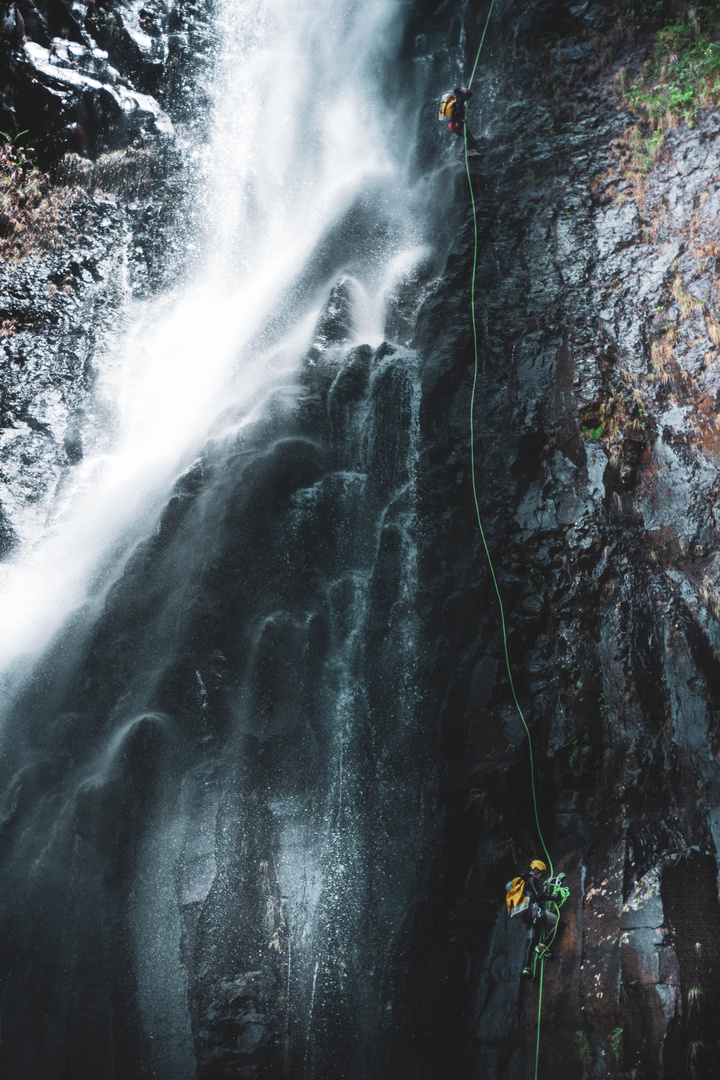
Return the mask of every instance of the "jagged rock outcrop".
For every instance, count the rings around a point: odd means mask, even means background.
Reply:
[[[200,80],[194,77],[197,67],[212,63],[209,14],[202,5],[167,5],[113,2],[67,4],[62,0],[24,0],[3,6],[0,27],[0,126],[11,136],[26,134],[44,162],[52,162],[66,150],[90,156],[127,145],[139,138],[173,139],[173,125],[167,110],[183,121],[195,119],[203,94]]]

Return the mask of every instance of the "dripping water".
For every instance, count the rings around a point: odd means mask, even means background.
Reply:
[[[60,491],[43,536],[4,564],[0,586],[6,629],[0,638],[1,702],[0,971],[11,1016],[0,1033],[0,1067],[28,1077],[53,1069],[134,1079],[140,1066],[167,1080],[250,1066],[273,1078],[301,1067],[308,1078],[375,1076],[388,965],[413,886],[425,769],[418,723],[419,673],[417,496],[420,390],[418,358],[406,341],[383,342],[394,293],[431,272],[432,184],[411,172],[413,130],[404,104],[389,94],[388,71],[398,64],[404,5],[398,0],[223,0],[218,7],[218,48],[212,82],[214,105],[202,139],[186,150],[196,202],[180,283],[160,297],[128,298],[121,327],[96,359],[98,382],[86,456]],[[30,1051],[26,1033],[42,1026],[48,1036]]]

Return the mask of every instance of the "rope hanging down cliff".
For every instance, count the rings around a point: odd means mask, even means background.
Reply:
[[[531,787],[535,819],[538,836],[549,865],[551,877],[553,873],[553,865],[540,827],[536,793],[534,761],[531,734],[516,694],[508,650],[507,629],[503,603],[481,518],[477,490],[474,448],[474,405],[477,387],[479,361],[477,327],[475,312],[475,289],[478,248],[478,234],[476,208],[468,155],[467,132],[465,127],[464,132],[464,146],[465,162],[472,207],[474,239],[471,288],[471,312],[474,354],[474,370],[470,410],[470,440],[472,489],[478,524],[499,607],[504,648],[505,662],[513,700],[527,736],[530,761]],[[484,28],[468,87],[472,84],[485,38],[494,4],[492,0]]]
[[[475,290],[478,248],[478,231],[474,192],[470,170],[467,134],[467,127],[463,124],[464,156],[472,208],[474,240],[471,289],[471,310],[474,356],[474,370],[470,409],[470,437],[472,490],[478,525],[499,606],[506,669],[513,700],[527,736],[534,815],[538,836],[553,876],[553,866],[540,825],[537,801],[534,760],[531,733],[516,694],[508,650],[507,630],[503,602],[483,526],[478,499],[474,449],[474,407],[478,378],[478,341],[475,311]],[[539,954],[540,970],[534,1076],[537,1080],[539,1066],[544,964],[548,949],[553,944],[559,923],[559,906],[557,902],[550,901],[558,917],[551,937],[543,951]],[[495,0],[491,1],[468,86],[468,91],[474,79],[493,9]],[[570,890],[563,887],[563,894],[557,898],[563,904]]]

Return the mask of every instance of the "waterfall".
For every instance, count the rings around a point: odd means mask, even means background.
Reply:
[[[413,198],[404,169],[409,137],[399,137],[397,113],[384,95],[378,76],[393,55],[400,29],[399,4],[379,1],[367,4],[248,2],[221,3],[217,17],[218,48],[213,78],[214,108],[207,120],[207,135],[185,149],[197,208],[184,239],[184,284],[169,296],[129,301],[123,319],[126,329],[99,360],[98,422],[84,459],[56,505],[47,535],[4,568],[0,584],[7,629],[0,635],[0,663],[37,650],[87,596],[88,584],[109,548],[115,561],[120,536],[126,548],[151,516],[160,512],[168,486],[209,436],[227,423],[245,423],[278,388],[292,383],[302,351],[331,285],[341,272],[355,273],[364,288],[365,303],[356,305],[355,337],[376,344],[381,340],[386,298],[396,280],[427,254],[410,206]]]
[[[163,1080],[221,1076],[369,1077],[377,1074],[379,1042],[390,1015],[393,954],[412,896],[423,831],[424,740],[417,718],[423,645],[418,618],[417,492],[420,377],[399,301],[429,268],[432,184],[411,172],[413,132],[406,103],[390,89],[403,31],[403,4],[386,0],[220,0],[210,116],[187,131],[183,145],[192,204],[174,288],[156,297],[128,295],[118,327],[94,360],[98,376],[85,457],[59,491],[45,533],[3,565],[0,879],[1,1066],[7,1076],[159,1077]]]

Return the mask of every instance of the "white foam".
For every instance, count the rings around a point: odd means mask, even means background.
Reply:
[[[364,249],[364,234],[350,231],[327,266],[331,279],[348,267],[358,282],[357,336],[376,345],[383,335],[385,295],[398,275],[420,256],[396,134],[392,126],[394,103],[385,100],[375,75],[394,48],[401,3],[388,0],[226,0],[219,13],[220,57],[214,76],[215,105],[207,142],[190,153],[200,163],[195,182],[201,207],[196,232],[187,239],[198,271],[183,289],[142,302],[127,300],[124,332],[94,361],[98,369],[97,414],[108,419],[85,432],[86,456],[61,487],[40,540],[23,546],[0,569],[0,671],[12,666],[22,655],[38,654],[93,588],[114,574],[108,566],[154,526],[172,483],[197,453],[228,404],[248,408],[263,397],[264,387],[293,379],[322,299],[319,283],[303,290],[296,285],[328,231],[360,200],[385,226],[381,241]],[[263,330],[282,314],[284,338],[262,349]]]

